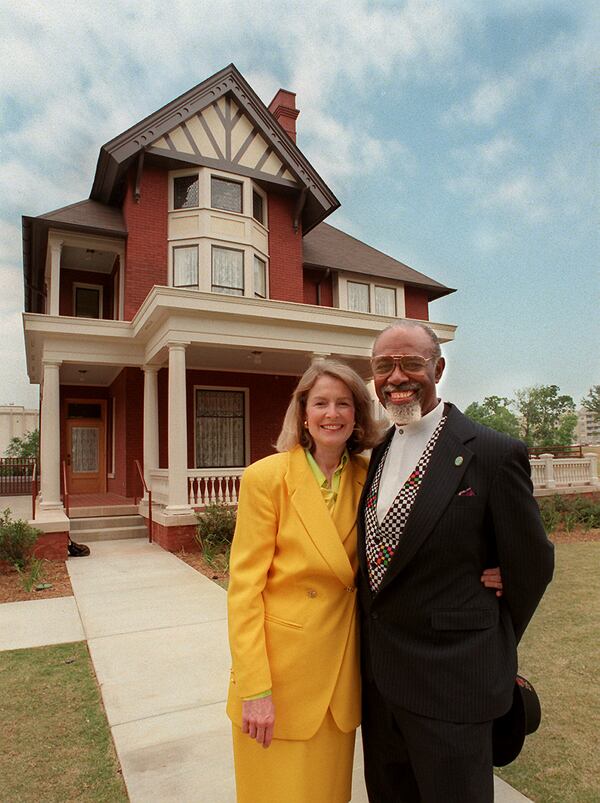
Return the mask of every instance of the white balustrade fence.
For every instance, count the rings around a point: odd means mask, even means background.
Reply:
[[[236,505],[238,501],[240,479],[243,472],[241,469],[188,469],[188,503],[194,507],[203,507],[209,504],[222,503],[229,505]]]
[[[227,505],[236,505],[238,501],[240,479],[244,469],[218,469],[188,469],[187,475],[188,495],[188,503],[193,507],[202,507],[215,503],[223,503]],[[150,472],[151,488],[154,502],[167,506],[169,485],[168,469],[155,469]]]
[[[577,486],[589,486],[600,488],[600,482],[598,476],[598,457],[592,453],[588,453],[582,458],[554,458],[552,454],[544,454],[530,460],[534,488],[549,488]]]

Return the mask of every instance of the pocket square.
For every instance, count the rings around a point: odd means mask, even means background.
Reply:
[[[470,487],[466,487],[468,488],[459,491],[457,495],[460,496],[476,496],[475,491]]]

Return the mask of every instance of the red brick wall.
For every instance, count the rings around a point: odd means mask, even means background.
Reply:
[[[143,372],[135,368],[124,368],[109,388],[109,403],[112,407],[112,398],[115,398],[115,419],[113,425],[115,429],[115,478],[108,480],[107,491],[130,497],[141,496],[141,482],[134,463],[137,458],[143,466]]]
[[[237,373],[215,372],[187,370],[187,395],[188,467],[195,467],[194,442],[194,385],[233,388],[249,388],[250,452],[248,462],[253,462],[274,452],[273,445],[276,441],[291,394],[297,383],[297,377]],[[160,432],[159,430],[159,464],[162,469],[168,467],[168,370],[160,370],[158,378],[159,412]]]
[[[74,316],[73,293],[73,287],[74,283],[90,284],[103,286],[102,318],[109,320],[113,318],[113,300],[112,296],[113,278],[111,275],[100,273],[80,270],[80,271],[69,269],[61,269],[60,280],[59,315]]]
[[[141,195],[138,203],[133,198],[135,175],[135,168],[130,171],[123,211],[128,233],[126,252],[124,307],[124,318],[131,321],[153,285],[168,285],[168,247],[167,236],[168,214],[168,171],[149,166],[144,168],[141,185]]]
[[[301,227],[294,233],[293,221],[296,198],[292,196],[285,196],[270,192],[268,197],[269,249],[270,255],[269,274],[269,294],[271,299],[303,303],[304,299],[303,276],[303,253]]]
[[[428,311],[428,295],[427,291],[417,288],[405,286],[405,314],[407,318],[422,320],[429,320]]]
[[[331,275],[325,279],[325,272],[312,269],[304,269],[303,274],[303,302],[309,304],[318,304],[317,287],[320,281],[321,295],[320,306],[333,307],[333,292]]]

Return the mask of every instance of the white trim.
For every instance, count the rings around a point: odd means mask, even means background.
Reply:
[[[95,289],[99,291],[99,314],[96,320],[103,320],[103,301],[104,287],[103,285],[91,284],[80,282],[73,282],[73,317],[84,318],[90,316],[81,316],[77,315],[76,294],[77,289]]]
[[[115,457],[116,437],[116,426],[115,422],[116,408],[116,397],[113,396],[111,400],[111,431],[110,435],[111,439],[111,462],[110,471],[107,472],[107,478],[111,479],[115,479],[116,471]],[[108,440],[108,431],[107,433],[107,442]]]
[[[211,385],[199,384],[201,385],[193,385],[193,448],[194,468],[201,469],[202,467],[197,466],[196,441],[197,432],[196,428],[197,424],[196,391],[199,390],[243,392],[244,396],[244,454],[245,462],[244,466],[226,467],[229,469],[244,468],[250,464],[250,450],[251,446],[250,431],[250,412],[249,397],[250,391],[249,387],[243,386],[233,386]],[[213,467],[207,470],[214,470],[219,467]]]

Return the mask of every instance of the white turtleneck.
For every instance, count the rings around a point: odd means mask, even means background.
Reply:
[[[440,399],[437,406],[416,422],[405,425],[396,425],[396,430],[392,438],[383,469],[379,485],[377,505],[377,516],[380,523],[393,503],[400,490],[417,464],[428,442],[443,416],[444,404]]]

